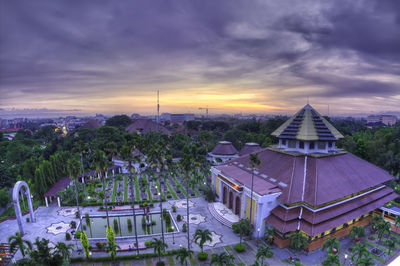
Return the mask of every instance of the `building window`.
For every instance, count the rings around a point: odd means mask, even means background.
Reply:
[[[332,148],[333,144],[332,142],[328,142],[328,147],[331,148]]]
[[[294,140],[290,140],[288,146],[290,148],[296,148],[296,141]]]
[[[326,143],[324,142],[318,142],[318,149],[320,150],[324,150],[326,146]]]
[[[309,149],[314,149],[315,147],[315,143],[314,142],[310,142],[309,147]]]
[[[304,149],[304,142],[302,141],[300,141],[299,144],[300,149]]]
[[[284,145],[286,145],[286,140],[284,139],[281,140],[282,145],[286,146]]]

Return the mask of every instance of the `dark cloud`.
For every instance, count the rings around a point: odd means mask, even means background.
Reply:
[[[312,93],[317,97],[395,97],[400,95],[400,5],[398,0],[383,1],[193,1],[44,1],[0,0],[0,105],[12,106],[23,98],[32,99],[38,93],[49,100],[66,98],[105,97],[117,94],[132,93],[144,92],[150,88],[185,90],[189,87],[206,87],[210,84],[222,83],[232,87],[232,93],[238,90],[256,90],[273,100],[282,100],[283,96],[270,96],[278,91],[283,92],[287,106],[298,102],[299,95]]]

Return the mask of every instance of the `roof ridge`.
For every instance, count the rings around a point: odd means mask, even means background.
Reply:
[[[292,173],[290,181],[290,185],[287,198],[287,201],[289,201],[293,185],[293,181],[294,173],[296,171],[294,171],[296,163],[296,158],[298,157],[293,157],[294,162],[293,165],[292,169]]]

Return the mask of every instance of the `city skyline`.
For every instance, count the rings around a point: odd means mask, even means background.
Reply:
[[[156,113],[156,90],[160,91],[161,112],[200,114],[199,107],[210,107],[210,113],[252,113],[291,114],[308,102],[316,108],[331,115],[400,111],[400,33],[400,7],[398,1],[366,1],[331,3],[308,1],[294,2],[290,1],[226,2],[183,2],[174,1],[152,2],[116,1],[98,2],[82,1],[78,4],[68,1],[1,1],[0,15],[0,109],[44,108],[62,110],[80,110],[85,113],[126,114],[136,113],[151,114]]]

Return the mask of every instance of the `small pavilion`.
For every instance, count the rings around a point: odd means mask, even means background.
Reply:
[[[217,165],[228,161],[239,156],[239,154],[238,150],[234,147],[232,143],[228,141],[220,141],[208,155],[209,155],[209,159],[213,164]]]
[[[58,196],[58,192],[64,189],[69,187],[72,181],[73,180],[69,177],[64,177],[60,179],[51,187],[51,189],[44,194],[46,206],[47,208],[50,200],[51,203],[53,199],[57,199],[58,206],[61,207],[60,197]]]

